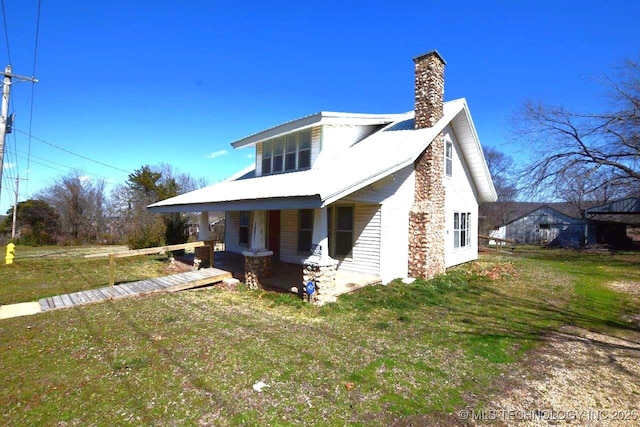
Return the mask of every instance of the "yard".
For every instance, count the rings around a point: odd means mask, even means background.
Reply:
[[[3,257],[0,266],[0,305],[32,301],[45,297],[108,286],[109,270],[109,262],[107,258],[84,259],[82,255],[113,252],[128,250],[125,246],[35,247],[17,246],[16,257],[13,265],[5,265]],[[116,261],[115,277],[116,283],[132,281],[172,274],[172,268],[166,255],[148,256],[150,257],[121,258]]]
[[[129,424],[204,425],[345,425],[455,425],[503,423],[502,419],[479,421],[465,420],[466,410],[493,410],[494,415],[516,410],[524,417],[532,410],[595,410],[640,411],[640,253],[589,253],[534,249],[515,254],[490,254],[434,280],[367,288],[319,309],[286,295],[239,290],[209,289],[120,300],[0,321],[1,360],[0,403],[4,425],[125,425]],[[106,262],[64,256],[58,263],[26,258],[18,260],[19,268],[39,278],[32,284],[55,283],[59,274],[69,274],[79,286],[89,286],[95,276],[103,287],[107,275],[93,272]],[[30,291],[31,282],[7,283],[8,265],[0,267],[0,302],[39,298],[46,290]],[[167,266],[166,260],[140,258],[118,267],[120,272],[156,265],[158,274]],[[251,388],[259,380],[268,385],[259,392]]]

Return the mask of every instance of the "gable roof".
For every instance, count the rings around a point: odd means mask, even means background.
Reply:
[[[509,224],[545,207],[564,215],[573,218],[578,219],[582,218],[580,210],[575,204],[564,202],[497,202],[481,205],[479,214],[482,215],[486,214],[488,208],[496,209],[497,206],[504,214],[504,224],[499,225]]]
[[[301,171],[226,181],[152,204],[148,208],[155,212],[180,212],[234,209],[234,210],[315,208],[325,206],[391,174],[413,163],[443,129],[450,123],[459,142],[477,191],[480,202],[496,200],[496,193],[464,98],[444,103],[444,115],[433,128],[413,129],[413,112],[393,115],[381,115],[374,120],[389,120],[388,125],[383,129],[342,151],[321,153],[312,169]],[[322,123],[323,113],[318,113],[313,119],[303,118],[253,135],[235,142],[236,146],[252,145],[283,133],[285,128],[289,132],[308,127],[310,123]],[[369,120],[378,115],[345,115],[344,119]]]

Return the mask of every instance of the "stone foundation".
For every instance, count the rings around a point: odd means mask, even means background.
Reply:
[[[274,252],[270,251],[246,251],[242,253],[245,257],[245,284],[251,289],[263,289],[262,280],[271,277],[272,272],[271,267],[271,258]]]
[[[304,300],[316,305],[322,305],[326,303],[335,301],[337,261],[330,258],[324,259],[317,257],[311,257],[304,262],[303,275],[303,282],[302,287]],[[315,291],[311,296],[307,292],[307,283],[311,281],[315,286]]]

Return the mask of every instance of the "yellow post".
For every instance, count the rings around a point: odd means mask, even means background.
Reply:
[[[6,264],[13,264],[13,262],[15,255],[15,244],[13,243],[9,243],[6,248],[6,252],[5,261]]]
[[[109,285],[114,287],[115,283],[115,270],[114,272],[115,266],[115,254],[111,253],[113,254],[109,254]]]

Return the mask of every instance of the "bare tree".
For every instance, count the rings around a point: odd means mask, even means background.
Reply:
[[[514,131],[517,138],[535,148],[533,160],[522,170],[521,178],[525,178],[528,188],[540,192],[553,191],[555,196],[558,190],[565,189],[569,183],[578,184],[577,188],[585,192],[584,196],[593,200],[607,193],[612,194],[613,189],[618,196],[637,194],[640,189],[640,63],[632,59],[623,64],[613,78],[607,76],[599,81],[607,90],[610,106],[601,112],[577,113],[561,107],[526,102],[516,118]]]
[[[105,207],[104,180],[94,180],[87,177],[77,170],[59,178],[49,187],[42,191],[39,198],[46,201],[54,208],[60,219],[60,232],[66,237],[77,243],[81,243],[97,241],[104,230],[104,211]]]
[[[481,207],[481,215],[480,232],[486,235],[494,228],[503,224],[510,216],[514,208],[513,202],[517,199],[518,191],[514,178],[516,173],[513,159],[509,156],[498,150],[488,146],[483,146],[483,151],[496,191],[498,198],[498,203],[484,203]]]

